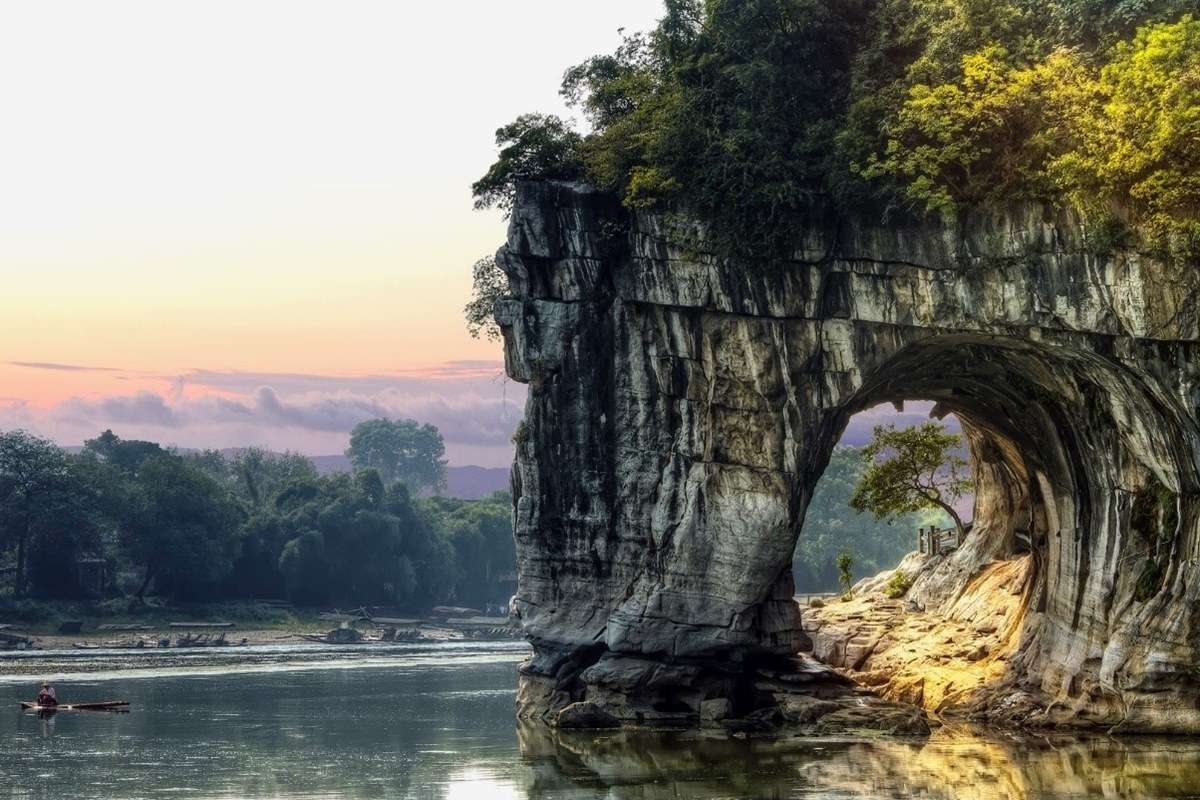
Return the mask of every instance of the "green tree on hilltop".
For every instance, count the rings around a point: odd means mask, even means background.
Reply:
[[[481,178],[472,185],[476,209],[499,207],[506,212],[511,209],[517,180],[526,177],[572,179],[582,177],[582,166],[579,161],[578,152],[581,137],[556,115],[526,114],[495,131],[495,142],[500,151],[498,159]]]

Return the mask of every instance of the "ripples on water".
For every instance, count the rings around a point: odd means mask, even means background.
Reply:
[[[0,798],[28,800],[87,798],[432,798],[451,800],[470,798],[592,798],[654,800],[669,798],[925,798],[1000,800],[1097,797],[1150,798],[1200,798],[1200,741],[1189,739],[982,738],[960,730],[941,730],[928,740],[737,740],[688,734],[623,733],[555,735],[540,726],[516,726],[513,715],[515,664],[526,652],[520,645],[409,646],[386,652],[304,649],[301,662],[281,663],[297,653],[262,647],[240,652],[231,664],[163,662],[137,657],[120,670],[82,673],[103,664],[93,652],[56,662],[61,695],[89,699],[120,697],[134,702],[131,714],[60,713],[48,719],[10,709],[0,740]],[[36,679],[3,674],[14,661],[0,661],[0,694],[13,703],[34,690]]]

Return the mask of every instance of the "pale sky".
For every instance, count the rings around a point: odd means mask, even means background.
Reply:
[[[0,3],[0,428],[24,427],[73,445],[109,426],[121,434],[195,448],[257,444],[318,454],[341,452],[353,422],[382,414],[412,416],[441,426],[452,464],[507,465],[524,388],[500,380],[499,345],[469,339],[461,321],[473,262],[502,244],[505,226],[499,214],[472,211],[469,186],[494,159],[493,130],[526,110],[567,114],[556,92],[564,68],[619,43],[618,28],[647,29],[660,12],[659,0],[526,0],[443,2],[167,2],[37,2]]]

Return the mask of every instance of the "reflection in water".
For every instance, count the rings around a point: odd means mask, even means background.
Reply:
[[[678,798],[695,797],[952,798],[956,800],[1036,800],[1079,797],[1148,798],[1200,798],[1200,740],[1172,738],[1072,738],[987,737],[965,728],[943,728],[928,739],[881,738],[852,740],[768,739],[737,740],[692,733],[654,734],[631,732],[601,733],[557,733],[540,726],[521,726],[518,733],[521,750],[536,776],[530,787],[530,797]]]
[[[941,729],[931,739],[750,740],[695,733],[554,733],[541,726],[515,726],[513,713],[514,667],[523,650],[500,647],[464,659],[397,657],[388,664],[248,671],[234,674],[150,675],[113,679],[79,676],[62,684],[78,695],[121,696],[133,700],[133,713],[122,715],[57,714],[50,720],[12,710],[0,727],[0,800],[64,798],[341,798],[393,798],[532,800],[699,798],[936,798],[1014,800],[1084,797],[1159,798],[1200,797],[1200,741],[1179,739],[1049,739],[980,737],[965,730]],[[14,684],[2,687],[15,703],[24,687]]]

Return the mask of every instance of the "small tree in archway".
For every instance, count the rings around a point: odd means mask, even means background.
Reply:
[[[947,433],[945,426],[933,421],[899,430],[893,425],[875,426],[871,442],[861,451],[869,466],[859,481],[850,502],[851,507],[860,512],[869,511],[879,519],[890,518],[927,509],[939,509],[951,516],[960,538],[965,534],[965,525],[952,504],[973,490],[973,483],[967,472],[967,462],[955,453],[962,445],[961,435]]]

